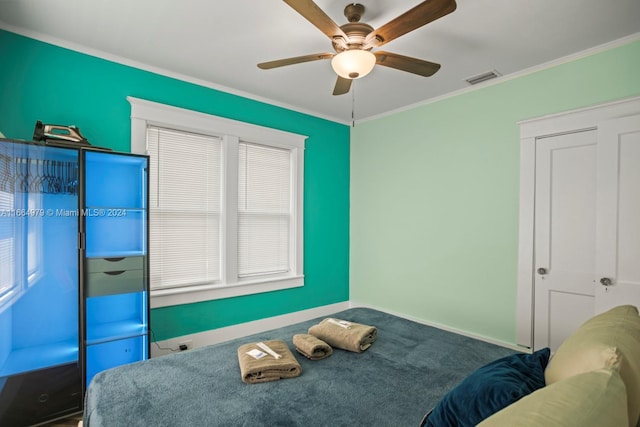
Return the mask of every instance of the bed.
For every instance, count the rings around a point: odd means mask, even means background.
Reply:
[[[308,328],[319,322],[320,318],[218,344],[126,365],[96,374],[87,391],[83,422],[85,427],[152,426],[340,426],[366,425],[389,426],[417,426],[425,414],[452,388],[476,369],[498,358],[516,353],[509,349],[414,322],[376,310],[365,308],[354,308],[336,313],[332,317],[375,326],[378,331],[377,341],[368,349],[360,354],[337,349],[325,360],[311,361],[296,353],[292,344],[293,335],[307,332]],[[242,381],[238,363],[237,348],[246,342],[283,339],[296,356],[302,369],[301,376],[260,384],[247,384]]]

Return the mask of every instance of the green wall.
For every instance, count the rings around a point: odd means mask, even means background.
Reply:
[[[349,127],[341,124],[118,64],[37,41],[0,30],[0,131],[10,138],[31,139],[35,122],[40,119],[45,123],[76,125],[92,144],[122,151],[130,151],[130,106],[125,97],[131,96],[306,135],[304,220],[305,232],[305,286],[301,288],[151,310],[151,324],[155,338],[159,340],[349,300]]]
[[[358,124],[351,131],[351,230],[350,295],[352,301],[369,304],[512,344],[515,340],[519,189],[519,132],[518,121],[640,94],[640,41],[537,72],[392,115]],[[416,84],[430,84],[428,79]]]

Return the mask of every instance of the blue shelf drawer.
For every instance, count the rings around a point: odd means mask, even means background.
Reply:
[[[107,369],[147,359],[148,358],[147,349],[148,347],[146,334],[140,336],[101,343],[87,346],[86,351],[86,385],[88,386],[92,378],[98,373]]]

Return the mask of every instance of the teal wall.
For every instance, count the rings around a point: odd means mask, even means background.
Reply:
[[[358,124],[351,132],[351,249],[350,275],[351,301],[369,304],[512,344],[515,340],[519,189],[519,132],[518,121],[640,94],[640,42],[636,42],[537,72],[392,115]],[[428,79],[416,84],[430,84]]]
[[[35,122],[40,119],[45,123],[76,125],[92,144],[122,151],[130,151],[130,106],[125,97],[131,96],[306,135],[304,220],[305,234],[305,287],[294,289],[151,310],[151,324],[156,340],[164,339],[348,300],[349,296],[349,126],[155,74],[54,46],[0,30],[0,131],[10,138],[31,139]]]

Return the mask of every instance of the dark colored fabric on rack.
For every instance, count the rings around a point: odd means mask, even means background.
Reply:
[[[0,154],[0,191],[11,193],[21,192],[26,193],[63,194],[77,195],[78,167],[77,162],[70,162],[54,160],[23,158],[18,157],[14,158]]]

